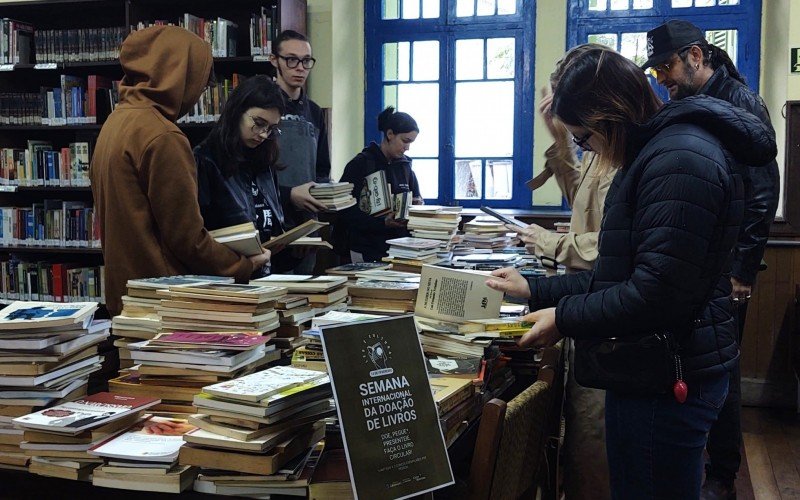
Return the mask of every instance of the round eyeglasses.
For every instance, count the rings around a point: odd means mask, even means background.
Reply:
[[[259,120],[248,114],[247,115],[253,123],[251,130],[255,135],[265,135],[266,138],[277,137],[281,135],[281,131],[278,125],[263,124],[262,120]]]

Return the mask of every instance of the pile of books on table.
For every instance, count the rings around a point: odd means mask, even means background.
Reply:
[[[383,262],[392,263],[392,270],[407,272],[419,272],[422,265],[435,263],[441,261],[442,257],[439,255],[440,249],[440,241],[437,240],[407,237],[386,240],[389,245],[388,256],[383,258]]]
[[[157,404],[160,400],[152,398],[139,398],[121,394],[99,393],[18,417],[13,420],[14,425],[23,430],[24,441],[20,445],[25,454],[31,457],[30,472],[42,475],[78,480],[88,480],[93,469],[104,461],[88,452],[91,448],[110,436],[123,431],[136,422],[145,410]]]
[[[233,279],[226,277],[191,275],[135,279],[127,281],[127,294],[122,297],[123,309],[121,313],[113,318],[112,324],[115,337],[114,346],[118,348],[120,360],[120,368],[129,368],[135,364],[131,358],[128,344],[139,341],[153,339],[161,330],[161,322],[156,308],[160,305],[162,296],[157,294],[159,290],[166,290],[171,286],[193,285],[211,283],[233,283]]]
[[[389,268],[391,264],[379,262],[362,262],[358,263],[351,263],[345,264],[324,270],[327,275],[346,276],[350,282],[357,280],[357,273],[375,270],[384,270]]]
[[[141,395],[159,396],[163,401],[159,411],[192,412],[191,402],[202,386],[209,383],[228,379],[252,372],[280,358],[280,354],[271,341],[278,326],[277,315],[274,308],[277,300],[285,296],[285,289],[261,285],[207,283],[201,284],[174,286],[160,292],[163,299],[156,308],[163,332],[150,340],[129,343],[127,347],[136,366],[120,377],[109,382],[109,387],[120,392]]]
[[[381,314],[402,314],[414,311],[420,279],[419,274],[402,272],[391,270],[375,270],[356,273],[357,281],[349,286],[348,291],[350,298],[350,311],[361,312]]]
[[[339,182],[332,183],[317,183],[309,188],[309,194],[317,200],[325,205],[325,210],[329,212],[336,212],[356,205],[356,199],[351,195],[354,187],[353,183]]]
[[[13,419],[86,395],[89,374],[101,369],[102,357],[98,355],[98,345],[109,336],[109,321],[93,321],[93,315],[97,308],[97,303],[14,302],[0,312],[0,468],[23,468],[27,465],[30,454],[19,448],[24,439],[23,431],[13,425]]]
[[[182,466],[177,463],[179,450],[184,444],[183,435],[196,428],[184,418],[178,418],[144,415],[123,433],[112,436],[89,448],[88,453],[103,460],[103,464],[93,470],[92,481],[95,486],[142,491],[178,493],[190,487],[197,475],[198,469],[190,466]]]
[[[478,249],[501,249],[510,246],[515,246],[518,242],[514,233],[510,233],[503,222],[491,216],[479,216],[464,225],[464,232],[463,243]]]
[[[441,249],[448,249],[455,242],[454,237],[456,236],[461,218],[462,207],[435,206],[433,205],[414,205],[409,208],[408,229],[415,238],[422,238],[440,241]]]
[[[205,482],[217,482],[211,476],[222,476],[222,482],[239,480],[251,485],[261,482],[273,483],[278,480],[288,480],[291,474],[282,476],[280,471],[290,462],[307,457],[315,446],[324,436],[324,419],[336,414],[330,399],[332,394],[329,379],[326,373],[283,366],[278,366],[237,379],[204,387],[202,393],[195,397],[194,403],[199,413],[191,416],[188,421],[199,428],[184,435],[184,439],[188,444],[180,449],[179,464],[202,467]],[[207,483],[199,488],[211,488]]]

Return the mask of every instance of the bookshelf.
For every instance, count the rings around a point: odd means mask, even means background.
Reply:
[[[116,97],[114,83],[124,76],[118,60],[118,45],[131,30],[157,23],[183,24],[211,42],[218,81],[222,82],[236,75],[272,74],[274,70],[267,59],[269,35],[287,28],[306,33],[306,0],[32,0],[0,5],[0,41],[0,72],[0,221],[0,305],[14,299],[27,299],[26,294],[51,290],[53,266],[70,274],[70,284],[84,278],[79,290],[64,291],[85,298],[87,289],[97,294],[102,272],[102,254],[92,208],[92,194],[88,182],[88,166],[95,141]],[[202,100],[191,119],[179,124],[193,145],[204,139],[220,110],[209,103],[224,103],[222,84],[215,99]],[[251,37],[252,30],[264,37]]]

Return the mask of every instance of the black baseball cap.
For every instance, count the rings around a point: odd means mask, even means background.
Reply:
[[[647,32],[647,51],[648,59],[642,66],[643,70],[667,62],[673,54],[686,47],[705,41],[705,36],[703,31],[693,24],[687,21],[681,20],[671,20]]]

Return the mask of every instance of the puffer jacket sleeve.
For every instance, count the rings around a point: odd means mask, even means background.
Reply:
[[[213,239],[204,226],[197,199],[198,189],[196,177],[197,171],[191,148],[186,137],[178,133],[161,134],[147,147],[141,159],[140,181],[149,199],[154,219],[164,244],[193,273],[234,277],[239,282],[247,282],[253,270],[253,265],[247,258],[239,255]]]
[[[634,246],[633,265],[629,278],[594,292],[564,297],[557,304],[556,325],[563,335],[575,338],[588,338],[603,332],[617,336],[644,334],[669,325],[679,325],[691,321],[696,316],[694,297],[698,291],[709,286],[702,277],[704,268],[711,251],[718,219],[726,210],[730,178],[720,165],[703,154],[704,148],[715,147],[704,140],[687,134],[660,140],[643,169],[635,191],[635,199],[615,207],[619,210],[630,210],[633,223]],[[613,214],[608,212],[603,231],[613,231]],[[681,148],[669,147],[674,143],[682,144]]]
[[[592,273],[589,271],[574,273],[544,278],[534,278],[528,280],[531,293],[531,297],[529,301],[529,306],[531,311],[535,311],[541,309],[555,306],[561,298],[570,295],[586,293],[589,289],[589,285]]]

